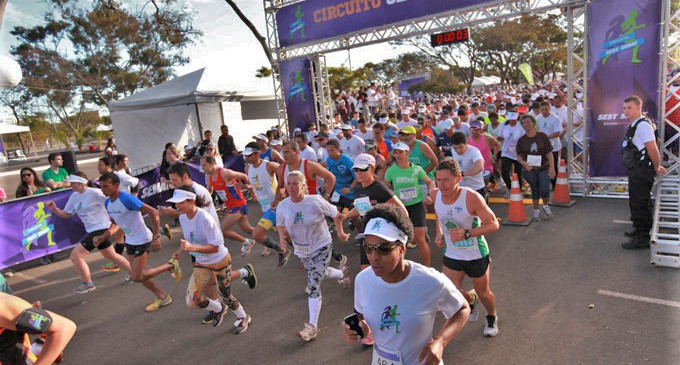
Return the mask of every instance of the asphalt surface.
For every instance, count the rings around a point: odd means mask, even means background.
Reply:
[[[619,248],[628,225],[613,223],[628,218],[627,200],[580,200],[572,208],[554,208],[555,220],[533,224],[528,227],[503,227],[488,238],[493,258],[491,284],[497,299],[500,334],[492,339],[482,337],[484,309],[477,323],[469,323],[445,350],[444,363],[489,364],[680,364],[680,270],[649,266],[649,251],[625,251]],[[319,324],[321,331],[317,340],[306,344],[295,335],[307,320],[306,275],[294,257],[285,268],[277,268],[275,255],[261,258],[262,246],[257,245],[247,258],[240,257],[238,243],[229,241],[227,245],[234,256],[234,269],[250,261],[255,267],[260,282],[254,290],[239,282],[233,284],[233,291],[253,320],[248,331],[240,335],[230,333],[234,314],[228,315],[220,328],[199,323],[205,312],[185,306],[184,297],[191,268],[189,256],[180,257],[185,277],[177,284],[165,273],[156,278],[157,283],[173,297],[175,303],[149,315],[143,309],[154,297],[139,284],[123,285],[124,273],[110,274],[101,272],[98,266],[105,261],[98,253],[88,257],[97,289],[87,294],[77,294],[72,291],[80,281],[67,258],[47,266],[24,268],[8,280],[16,294],[30,301],[41,300],[46,308],[67,316],[77,323],[78,331],[66,351],[66,363],[71,364],[254,364],[369,364],[371,349],[343,343],[338,325],[344,316],[352,311],[352,289],[344,290],[333,280],[322,283],[323,303]],[[149,266],[163,264],[179,245],[180,228],[174,228],[174,240],[163,239],[163,251],[151,255]],[[355,274],[358,269],[358,248],[353,244],[336,243],[336,249],[350,257],[350,266]],[[442,251],[433,247],[433,264],[441,269]],[[601,294],[599,290],[636,296],[630,299]],[[507,209],[502,203],[491,206],[501,218]],[[648,303],[641,297],[665,300],[664,304]],[[418,260],[417,251],[409,250],[406,258]],[[436,332],[444,321],[440,314],[435,326]],[[251,203],[251,212],[260,211]]]

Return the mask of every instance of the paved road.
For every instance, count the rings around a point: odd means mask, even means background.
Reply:
[[[680,270],[650,267],[648,251],[621,251],[622,232],[627,226],[612,222],[628,218],[626,200],[583,200],[569,209],[555,208],[555,220],[525,227],[505,227],[489,237],[493,261],[492,286],[498,301],[500,334],[494,339],[483,338],[483,314],[478,322],[467,325],[445,351],[445,363],[488,364],[680,364]],[[334,281],[324,282],[319,338],[311,343],[304,343],[294,335],[307,319],[307,303],[304,291],[306,280],[296,258],[287,267],[278,269],[274,257],[260,258],[258,246],[248,258],[235,257],[235,268],[252,261],[258,273],[259,285],[254,291],[239,283],[234,283],[234,291],[254,320],[247,333],[237,336],[230,333],[231,313],[219,329],[200,324],[203,312],[185,307],[184,300],[187,278],[176,284],[165,274],[157,278],[159,285],[172,295],[175,303],[152,314],[144,313],[144,307],[153,297],[139,284],[122,285],[123,274],[94,273],[97,290],[83,296],[71,291],[79,281],[68,260],[19,272],[8,280],[17,293],[28,300],[42,300],[46,307],[73,319],[79,325],[76,336],[66,351],[67,362],[73,364],[369,364],[371,350],[342,343],[338,325],[344,315],[352,311],[352,290],[342,290]],[[163,263],[179,245],[177,236],[172,242],[164,240],[164,250],[151,256],[150,264]],[[598,290],[671,301],[664,305],[600,294]],[[350,256],[350,265],[355,271],[358,267],[358,253],[354,244],[338,244],[339,250]],[[433,264],[441,268],[441,250],[433,249]],[[92,269],[104,261],[94,253],[90,257]],[[492,207],[501,216],[505,216],[506,206],[497,204]],[[187,273],[190,269],[189,257],[184,256],[180,262]],[[237,243],[231,242],[227,245],[232,252],[238,252]],[[417,259],[417,252],[410,250],[407,257]],[[443,316],[438,317],[436,329],[443,323]]]

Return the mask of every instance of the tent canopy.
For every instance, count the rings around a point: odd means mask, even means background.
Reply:
[[[11,134],[16,133],[29,132],[30,128],[27,126],[22,126],[4,123],[0,123],[0,135],[3,134]]]
[[[481,76],[479,77],[475,77],[473,81],[472,86],[473,88],[480,87],[481,87],[498,84],[500,83],[500,78],[496,76]]]

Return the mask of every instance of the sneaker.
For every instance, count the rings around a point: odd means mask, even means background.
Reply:
[[[309,342],[317,338],[318,334],[318,329],[315,327],[307,323],[305,323],[305,328],[302,330],[298,332],[298,336],[303,340],[306,342]]]
[[[130,274],[127,274],[124,280],[124,284],[127,285],[134,283],[134,280],[132,280]]]
[[[221,325],[223,321],[224,317],[227,313],[228,312],[228,308],[226,305],[222,304],[222,308],[221,312],[217,313],[214,313],[213,319],[212,323],[213,327],[217,327]]]
[[[48,258],[52,263],[56,262],[60,260],[60,257],[56,254],[52,254],[48,256]]]
[[[348,222],[348,227],[349,231],[353,231],[355,230],[355,226],[354,222],[350,219]]]
[[[96,286],[92,283],[83,283],[73,290],[76,293],[80,294],[84,294],[88,292],[92,291],[96,289]]]
[[[219,314],[211,311],[208,312],[208,313],[201,321],[202,324],[209,324],[213,323],[216,318]]]
[[[417,244],[414,242],[410,242],[406,244],[406,247],[409,249],[413,249],[417,247]]]
[[[344,289],[347,289],[351,287],[351,281],[350,272],[348,266],[344,266],[342,269],[343,274],[343,278],[337,281]]]
[[[152,303],[147,306],[146,306],[145,310],[147,313],[155,311],[162,307],[169,305],[172,303],[172,299],[170,295],[166,295],[166,297],[164,298],[159,298],[155,299]]]
[[[246,239],[241,248],[241,256],[244,257],[248,255],[251,251],[255,243],[255,241],[251,239]]]
[[[233,333],[236,334],[240,334],[244,332],[248,329],[249,325],[252,321],[252,318],[248,315],[246,313],[246,317],[242,318],[240,318],[235,322],[234,323]]]
[[[50,259],[46,256],[45,256],[40,259],[41,266],[42,265],[49,265],[51,263]]]
[[[278,262],[278,267],[282,267],[286,265],[292,253],[292,251],[290,247],[287,247],[285,253],[279,253]]]
[[[250,289],[254,289],[256,287],[257,283],[257,278],[253,267],[252,264],[248,263],[245,267],[245,268],[248,272],[247,276],[242,278],[242,282],[246,283],[249,287]]]
[[[374,344],[374,340],[371,333],[367,336],[361,339],[361,344],[367,346],[371,346]]]
[[[271,249],[265,246],[261,254],[261,256],[266,257],[270,256],[272,251]]]
[[[6,277],[6,278],[10,278],[14,276],[14,272],[8,269],[8,270],[2,272],[2,275]]]
[[[648,248],[650,247],[649,240],[646,240],[638,238],[634,238],[630,241],[622,244],[621,247],[624,249],[628,250],[643,249]]]
[[[341,255],[341,258],[338,265],[338,269],[342,270],[343,268],[347,266],[348,257],[345,255]]]
[[[167,262],[172,265],[171,269],[170,274],[176,282],[180,281],[182,277],[182,271],[180,266],[177,260],[173,259],[171,259]]]
[[[478,320],[479,312],[479,298],[473,288],[469,293],[469,294],[474,296],[473,303],[469,305],[471,309],[470,314],[468,318],[468,323],[472,323],[477,321]]]
[[[540,210],[536,209],[534,209],[533,212],[533,220],[536,221],[541,221],[540,212]]]
[[[487,321],[483,332],[484,336],[489,337],[493,337],[497,335],[499,330],[498,329],[498,316],[491,316],[487,315],[486,317]]]
[[[120,266],[116,265],[113,261],[110,261],[105,264],[101,266],[101,270],[105,272],[115,273],[116,272],[120,271]]]
[[[172,238],[172,232],[170,229],[170,228],[169,224],[165,224],[162,228],[162,234],[165,235],[170,241]]]
[[[542,205],[542,209],[546,217],[546,220],[550,220],[553,218],[553,214],[550,207],[547,205]]]

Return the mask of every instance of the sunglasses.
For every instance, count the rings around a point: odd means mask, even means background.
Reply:
[[[356,172],[361,171],[361,172],[365,172],[368,171],[369,167],[363,168],[357,168],[359,167],[352,169]]]
[[[390,253],[393,249],[401,244],[400,242],[395,242],[387,244],[370,245],[364,242],[363,246],[366,254],[370,254],[375,251],[381,255],[385,255]]]

